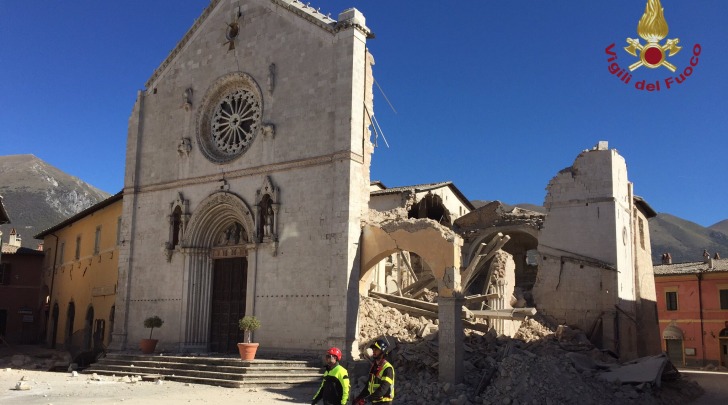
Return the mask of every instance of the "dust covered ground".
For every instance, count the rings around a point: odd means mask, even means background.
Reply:
[[[73,377],[70,372],[47,372],[43,371],[10,369],[0,369],[0,404],[7,405],[20,404],[24,405],[119,404],[129,405],[184,404],[309,404],[316,390],[310,386],[304,387],[241,389],[189,384],[169,381],[162,381],[158,383],[144,381],[132,382],[116,377],[100,376],[100,380],[96,380],[90,375],[83,374]],[[21,382],[30,389],[24,390],[14,389]]]
[[[274,388],[229,388],[168,381],[134,381],[130,378],[126,378],[74,373],[66,371],[58,372],[44,371],[53,368],[67,368],[70,362],[70,355],[65,351],[48,349],[38,346],[1,346],[0,351],[0,404],[5,405],[19,404],[26,405],[117,404],[143,404],[147,405],[172,404],[309,404],[318,387],[309,385],[305,386]]]

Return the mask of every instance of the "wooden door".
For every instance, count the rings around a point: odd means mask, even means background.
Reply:
[[[245,315],[247,275],[247,258],[235,258],[219,259],[214,261],[213,286],[212,293],[210,351],[221,353],[237,353],[237,343],[242,342],[243,335],[238,326],[238,320]]]
[[[683,349],[682,340],[670,339],[665,339],[668,357],[675,367],[680,367],[684,366],[683,361],[683,354],[682,356]]]
[[[719,340],[720,344],[720,351],[721,355],[720,361],[720,365],[724,367],[728,367],[728,338],[724,338],[722,336]]]

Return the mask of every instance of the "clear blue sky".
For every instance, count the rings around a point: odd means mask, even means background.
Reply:
[[[683,49],[667,60],[678,67],[678,72],[640,67],[627,85],[609,72],[605,48],[614,42],[619,66],[626,67],[637,60],[623,50],[626,37],[638,38],[636,29],[647,0],[469,1],[311,0],[311,4],[336,18],[341,11],[353,5],[363,12],[376,37],[367,44],[375,57],[374,76],[396,109],[395,115],[375,86],[375,114],[391,147],[387,148],[380,137],[373,159],[372,178],[393,186],[452,180],[470,200],[499,200],[509,203],[542,203],[549,180],[561,169],[572,164],[578,153],[605,139],[625,157],[636,194],[643,196],[655,209],[708,226],[727,218],[728,130],[728,0],[662,0],[670,38],[679,38]],[[0,1],[0,155],[31,153],[64,171],[112,194],[123,186],[127,123],[136,94],[209,2],[205,0],[47,1]],[[697,64],[686,81],[666,91],[663,80],[678,75],[688,65],[696,42],[703,48]],[[641,80],[663,82],[661,92],[638,91],[633,86]]]

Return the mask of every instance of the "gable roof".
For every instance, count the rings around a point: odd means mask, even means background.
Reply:
[[[430,191],[444,187],[449,187],[453,192],[470,210],[474,210],[475,208],[472,204],[453,183],[452,181],[445,181],[447,182],[429,183],[416,185],[387,188],[380,190],[371,191],[369,195],[374,196],[409,192],[413,193]],[[377,182],[382,185],[381,182]]]
[[[657,214],[655,210],[641,197],[634,194],[633,198],[634,202],[637,207],[641,209],[647,218],[648,219],[655,217]]]
[[[42,239],[46,236],[70,224],[75,222],[84,217],[89,215],[118,201],[122,200],[123,196],[123,191],[118,193],[86,209],[54,226],[45,230],[34,236],[35,239]]]
[[[349,23],[339,23],[330,17],[330,14],[325,15],[308,3],[304,3],[298,0],[268,0],[273,4],[287,10],[332,34],[336,34],[339,30],[353,26],[366,34],[369,38],[373,38],[373,34],[365,27]],[[209,5],[205,8],[200,16],[196,19],[191,27],[163,61],[152,74],[145,84],[145,88],[149,89],[186,45],[220,2],[226,0],[211,0]]]
[[[2,245],[2,249],[1,247],[2,254],[25,255],[29,255],[42,256],[44,253],[41,251],[29,248],[11,245],[6,243]]]

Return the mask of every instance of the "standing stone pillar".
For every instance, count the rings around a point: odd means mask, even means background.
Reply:
[[[464,350],[463,341],[464,335],[461,315],[462,307],[465,301],[464,298],[454,297],[438,297],[438,308],[439,330],[438,334],[439,344],[439,381],[454,384],[460,384],[463,380],[463,362]]]

